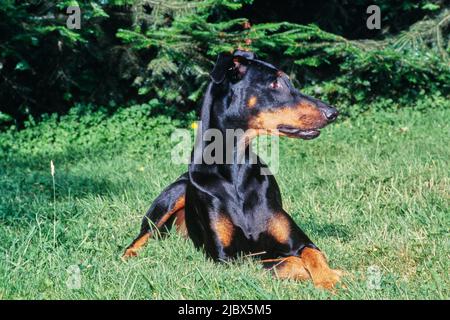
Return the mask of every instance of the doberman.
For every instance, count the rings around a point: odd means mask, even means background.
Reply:
[[[125,251],[124,258],[134,256],[139,248],[143,246],[156,230],[163,231],[175,225],[178,231],[188,236],[197,248],[203,248],[207,255],[216,261],[225,261],[243,254],[256,254],[261,258],[264,266],[271,269],[281,278],[301,279],[311,279],[316,287],[331,289],[340,281],[341,271],[330,268],[323,254],[283,209],[279,187],[273,175],[261,174],[261,169],[266,165],[255,155],[257,161],[249,161],[249,151],[241,162],[207,164],[197,160],[199,154],[196,149],[203,150],[209,143],[201,139],[208,129],[218,129],[224,136],[227,129],[242,129],[245,133],[235,146],[233,152],[240,146],[248,151],[249,141],[254,137],[262,134],[286,136],[308,140],[315,138],[320,134],[319,130],[337,118],[339,111],[321,101],[302,94],[294,88],[287,75],[272,65],[256,58],[255,54],[248,51],[237,50],[233,53],[220,53],[211,75],[211,80],[205,95],[201,112],[201,126],[197,134],[197,144],[192,154],[188,172],[181,176],[158,196],[143,219],[139,235]]]

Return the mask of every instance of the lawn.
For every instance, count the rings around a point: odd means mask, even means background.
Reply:
[[[0,299],[299,299],[450,299],[449,262],[450,196],[450,108],[437,108],[422,112],[410,111],[367,113],[356,118],[341,120],[324,130],[317,140],[307,141],[283,138],[280,145],[280,168],[276,176],[282,191],[285,208],[304,230],[327,255],[332,266],[347,271],[343,287],[333,294],[314,288],[311,283],[275,279],[249,256],[229,264],[215,264],[174,232],[164,239],[151,241],[135,259],[122,263],[120,256],[123,250],[136,235],[143,214],[160,191],[187,168],[170,162],[170,134],[176,126],[190,127],[187,121],[174,121],[162,116],[147,118],[145,108],[123,109],[111,117],[101,113],[73,112],[59,121],[52,117],[17,133],[10,132],[0,133]],[[50,160],[55,163],[55,189],[50,170]],[[80,282],[72,282],[79,269]]]

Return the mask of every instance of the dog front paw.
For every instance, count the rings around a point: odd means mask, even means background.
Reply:
[[[136,250],[135,250],[131,248],[130,248],[128,249],[124,252],[124,253],[121,258],[124,262],[125,261],[130,258],[138,256],[137,255],[137,254]]]
[[[344,272],[340,270],[330,269],[326,270],[328,271],[324,271],[314,277],[313,276],[313,281],[314,285],[318,288],[322,288],[331,291],[333,291],[338,283],[341,282],[341,277],[343,276]]]

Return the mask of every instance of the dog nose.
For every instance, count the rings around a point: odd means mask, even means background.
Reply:
[[[337,109],[333,107],[328,107],[324,109],[323,112],[328,121],[329,122],[335,121],[339,114],[339,113]]]

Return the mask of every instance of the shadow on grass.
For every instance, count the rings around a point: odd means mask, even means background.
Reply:
[[[50,159],[57,163],[55,185],[57,205],[63,205],[75,198],[79,199],[92,195],[105,195],[119,192],[120,187],[107,176],[100,175],[96,172],[86,171],[81,174],[72,172],[70,167],[78,161],[93,158],[92,150],[85,150],[79,149],[73,152],[59,152],[49,155],[32,155],[20,153],[10,154],[0,161],[0,208],[0,219],[7,223],[13,223],[19,219],[35,220],[35,210],[50,208],[53,204],[53,182],[50,170]],[[96,163],[101,155],[97,154]]]
[[[330,223],[318,223],[314,221],[308,221],[305,225],[305,229],[310,231],[308,233],[315,233],[322,237],[327,237],[339,239],[344,242],[348,242],[352,240],[355,236],[351,231],[351,229],[347,226],[342,224]]]

